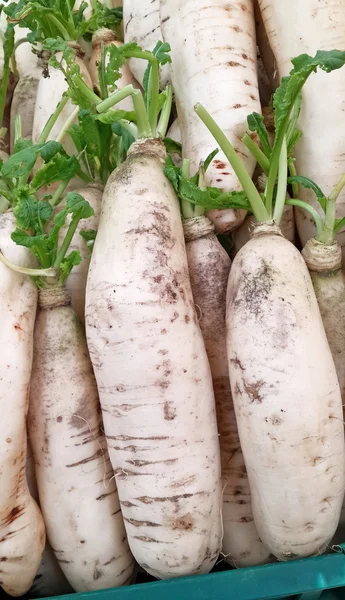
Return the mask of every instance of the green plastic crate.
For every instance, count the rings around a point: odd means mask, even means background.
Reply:
[[[168,581],[141,583],[126,587],[92,592],[61,596],[59,600],[242,600],[345,600],[345,544],[342,544],[337,552],[317,557],[282,563],[276,563],[255,567],[221,571],[205,575],[175,579]]]

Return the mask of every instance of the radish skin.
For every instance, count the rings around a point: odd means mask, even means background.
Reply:
[[[73,592],[73,590],[67,581],[47,540],[46,545],[43,553],[41,562],[33,583],[29,591],[29,597],[39,597],[56,596]],[[35,474],[35,468],[31,446],[28,439],[27,449],[26,474],[29,489],[32,496],[39,505],[39,500]]]
[[[210,571],[218,557],[221,541],[221,497],[219,448],[214,399],[210,369],[195,310],[191,291],[179,204],[171,186],[163,174],[165,150],[161,140],[147,139],[134,142],[129,150],[127,160],[110,176],[103,195],[101,216],[96,240],[92,255],[86,293],[86,328],[89,349],[98,385],[109,452],[114,470],[129,543],[133,554],[140,566],[157,578],[164,579]]]
[[[90,260],[90,250],[87,246],[85,240],[81,237],[80,232],[84,228],[97,230],[98,226],[102,199],[103,187],[96,184],[90,184],[86,187],[77,190],[80,194],[87,200],[94,211],[94,215],[88,218],[86,226],[83,221],[79,222],[76,232],[70,245],[71,251],[75,250],[80,252],[82,259],[81,263],[74,267],[66,282],[66,287],[71,296],[71,304],[83,325],[85,321],[85,297],[87,278]],[[67,219],[66,227],[60,230],[60,241],[62,242],[71,219]]]
[[[101,44],[108,45],[113,44],[118,47],[122,45],[122,42],[118,41],[115,35],[111,30],[102,29],[92,36],[92,52],[89,65],[89,71],[93,85],[99,90],[98,65],[101,59]],[[122,89],[128,85],[132,84],[134,88],[140,88],[138,82],[134,79],[127,63],[125,63],[121,70],[121,78],[116,81],[117,89]],[[133,111],[133,102],[131,97],[128,97],[123,100],[112,107],[117,110]],[[108,58],[106,65],[108,64],[109,60]]]
[[[70,294],[63,288],[47,288],[39,291],[40,308],[36,320],[34,340],[34,357],[31,386],[29,419],[28,424],[35,463],[40,502],[46,525],[48,538],[63,572],[75,591],[86,591],[119,586],[129,582],[133,572],[133,561],[128,548],[116,487],[106,447],[96,385],[93,374],[82,327],[70,304]]]
[[[295,151],[297,172],[316,181],[327,197],[345,171],[345,140],[342,133],[345,126],[345,115],[343,99],[345,91],[344,75],[341,69],[328,74],[320,71],[317,76],[312,75],[302,90],[303,100],[298,126],[303,132],[303,136],[296,146]],[[340,50],[345,50],[345,2],[306,0],[302,2],[294,0],[287,5],[287,10],[282,10],[281,0],[258,0],[269,41],[276,59],[280,77],[287,75],[291,68],[291,58],[303,53],[314,55],[317,50],[330,50],[335,47]],[[302,246],[315,236],[315,225],[311,216],[303,209],[297,208],[295,212],[297,229]],[[322,210],[312,190],[300,187],[299,198],[311,205],[322,215]],[[337,198],[337,218],[345,217],[345,190]],[[345,229],[336,236],[340,246],[345,247]]]
[[[26,458],[26,420],[33,348],[33,331],[36,311],[37,295],[36,289],[32,281],[24,275],[14,272],[1,263],[0,268],[0,335],[2,347],[6,350],[0,371],[2,414],[0,422],[0,560],[1,567],[0,585],[7,594],[14,596],[20,596],[26,593],[31,586],[40,563],[45,543],[45,530],[42,516],[36,503],[29,493],[25,472]],[[28,267],[32,266],[27,249],[15,245],[10,238],[10,234],[15,228],[15,219],[11,210],[0,215],[0,247],[6,258],[18,265]]]
[[[331,350],[337,373],[342,399],[343,407],[345,404],[345,276],[341,269],[342,263],[342,256],[341,249],[338,243],[327,245],[320,242],[314,238],[308,241],[302,252],[303,257],[310,273],[328,341]]]
[[[160,0],[160,12],[164,41],[170,43],[172,63],[171,67],[172,81],[182,136],[183,157],[190,159],[192,174],[198,169],[200,161],[204,160],[215,147],[214,139],[194,111],[194,106],[198,101],[216,118],[218,124],[241,158],[250,175],[254,172],[255,160],[241,140],[247,129],[247,115],[252,112],[261,112],[258,89],[256,55],[254,10],[252,0],[234,0],[231,4],[226,0],[211,3],[207,0],[201,0],[197,3],[186,2],[182,0]],[[211,163],[205,175],[206,184],[228,191],[241,189],[241,185],[224,154],[220,151]],[[207,215],[215,226],[216,232],[223,233],[230,231],[244,221],[245,211],[227,209],[223,211],[209,211]]]
[[[37,64],[36,67],[23,75],[19,80],[14,90],[11,106],[10,121],[10,149],[12,153],[14,148],[15,118],[18,114],[21,118],[22,138],[32,140],[34,115],[37,92],[39,83],[42,73],[42,69]]]
[[[15,51],[15,56],[16,66],[18,73],[19,79],[26,75],[36,68],[37,64],[37,54],[32,52],[32,45],[28,42],[24,42],[19,44]],[[21,27],[17,24],[14,29],[15,29],[15,43],[17,43],[24,38],[30,33],[30,29]]]
[[[153,50],[157,42],[162,40],[162,34],[160,22],[159,5],[159,0],[140,0],[140,3],[135,0],[123,0],[124,43],[135,42],[145,50]],[[142,87],[145,70],[147,66],[147,62],[141,59],[131,58],[129,61],[129,66],[135,78]],[[168,64],[161,67],[160,72],[160,86],[162,90],[170,83],[170,65]]]
[[[199,314],[199,323],[203,336],[212,374],[215,396],[221,456],[223,497],[222,516],[223,530],[222,553],[226,561],[237,568],[265,563],[271,556],[262,543],[254,523],[251,509],[249,485],[239,440],[230,386],[226,347],[225,322],[225,304],[227,283],[231,264],[230,258],[218,241],[213,226],[208,218],[202,216],[184,220],[184,228],[189,272],[194,301]]]
[[[321,553],[325,550],[337,527],[345,489],[345,465],[344,434],[341,395],[334,364],[325,333],[309,273],[302,257],[296,248],[282,237],[280,230],[274,224],[266,223],[257,226],[251,239],[235,257],[230,274],[227,293],[227,345],[230,380],[240,439],[250,485],[254,518],[260,537],[268,549],[280,560],[299,558]]]

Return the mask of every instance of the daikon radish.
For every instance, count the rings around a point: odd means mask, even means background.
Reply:
[[[99,90],[99,80],[98,67],[101,60],[101,49],[102,43],[105,45],[114,44],[117,46],[121,46],[122,42],[118,41],[114,33],[110,30],[104,29],[100,29],[93,35],[92,42],[92,52],[89,65],[89,70],[92,82],[95,88]],[[132,75],[128,65],[126,63],[121,70],[121,78],[116,83],[118,89],[122,89],[127,85],[131,84],[136,88],[140,87],[138,83]],[[127,97],[115,106],[117,109],[128,111],[133,111],[133,102],[131,97]],[[107,66],[108,62],[107,60],[105,66]]]
[[[194,300],[199,317],[199,322],[211,368],[215,396],[221,455],[223,497],[222,514],[223,532],[222,553],[226,561],[236,567],[250,566],[266,562],[270,556],[261,541],[253,520],[251,508],[249,486],[238,434],[235,414],[231,394],[226,348],[225,323],[225,304],[227,283],[230,270],[230,258],[218,241],[212,224],[204,215],[184,220],[184,228],[189,272]]]
[[[295,108],[304,82],[319,67],[328,72],[345,64],[345,52],[335,51],[317,52],[315,56],[302,55],[292,60],[294,68],[274,96],[276,132],[274,146],[266,153],[267,185],[263,194],[259,194],[231,144],[204,107],[197,105],[195,109],[237,172],[258,223],[249,242],[238,253],[233,262],[228,283],[226,316],[227,350],[230,380],[240,440],[250,487],[254,520],[263,544],[281,561],[325,552],[338,524],[345,490],[345,452],[342,401],[335,367],[309,273],[301,254],[288,240],[284,239],[278,226],[282,215],[287,189],[288,149],[294,125]],[[260,140],[268,139],[261,126]],[[274,209],[272,205],[273,189],[276,185]]]
[[[194,5],[180,0],[160,0],[160,12],[164,42],[170,43],[172,62],[171,66],[172,80],[182,137],[183,156],[191,160],[192,172],[196,171],[201,160],[204,160],[215,147],[212,137],[195,115],[193,107],[197,101],[203,104],[216,118],[250,173],[253,173],[256,162],[241,140],[247,126],[246,117],[251,111],[261,112],[258,90],[258,80],[257,76],[254,9],[252,0],[236,0],[230,4],[225,0],[216,3],[203,0]],[[213,160],[206,174],[206,184],[218,187],[226,191],[241,189],[239,181],[224,154],[219,153]],[[228,210],[224,212],[211,211],[207,214],[214,224],[217,232],[222,233],[232,230],[244,220],[245,212],[238,210]]]
[[[91,259],[86,296],[86,326],[88,345],[98,385],[109,452],[115,474],[130,547],[138,563],[155,577],[162,579],[207,572],[212,568],[218,556],[221,540],[221,495],[219,449],[211,375],[192,297],[178,201],[163,173],[165,150],[160,139],[140,139],[129,148],[127,160],[110,176],[103,195],[100,223]]]
[[[2,347],[6,350],[1,368],[0,381],[1,385],[0,400],[2,407],[2,416],[0,424],[0,561],[1,565],[0,584],[4,591],[13,596],[19,596],[25,594],[31,586],[40,563],[45,543],[45,530],[43,520],[37,504],[30,495],[25,475],[26,455],[26,420],[33,348],[33,331],[36,311],[37,293],[33,282],[24,275],[12,271],[1,263],[0,268],[0,299],[1,319],[0,334]],[[12,211],[8,210],[0,216],[0,239],[1,250],[7,257],[23,267],[28,267],[32,261],[27,249],[19,248],[12,242],[10,235],[14,228],[15,221]]]
[[[123,0],[124,39],[125,43],[135,42],[145,50],[153,50],[157,42],[162,39],[159,9],[159,0],[141,0],[138,2],[135,0]],[[132,58],[129,61],[129,65],[135,79],[142,85],[147,64],[142,59]],[[160,76],[160,86],[163,90],[170,81],[170,65],[168,64],[161,69]]]
[[[344,76],[342,71],[335,71],[329,75],[322,73],[310,79],[303,91],[303,103],[298,127],[303,131],[303,135],[295,150],[297,172],[317,181],[327,196],[345,171],[345,140],[342,132],[345,125],[345,114],[343,102],[344,90]],[[289,72],[291,58],[299,53],[314,53],[317,49],[328,50],[335,46],[340,50],[345,50],[345,2],[309,0],[302,2],[295,0],[289,4],[287,11],[283,10],[280,0],[259,0],[261,12],[268,38],[276,60],[280,78]],[[302,245],[315,235],[314,221],[305,211],[296,209],[296,225]],[[308,203],[322,214],[312,190],[300,188],[300,199]],[[345,193],[343,192],[337,199],[337,217],[345,217]],[[345,229],[337,234],[337,240],[343,248],[345,242]]]
[[[16,68],[20,79],[24,76],[29,73],[36,68],[37,62],[37,54],[32,51],[32,45],[27,41],[19,42],[27,37],[28,33],[30,33],[30,29],[16,25],[15,28],[15,39],[16,45],[15,54]],[[39,46],[36,47],[36,51],[39,50]]]
[[[10,148],[13,153],[15,136],[15,121],[17,116],[19,116],[21,120],[21,137],[24,139],[32,139],[34,116],[36,99],[39,82],[42,75],[42,69],[37,63],[35,68],[22,75],[14,90],[11,106],[10,127]]]
[[[29,597],[35,598],[39,597],[56,596],[74,592],[67,581],[61,569],[48,541],[46,539],[46,545],[43,553],[41,562],[32,585],[29,591]],[[39,504],[39,500],[35,474],[35,469],[31,446],[28,439],[27,452],[26,475],[30,492],[35,501]]]

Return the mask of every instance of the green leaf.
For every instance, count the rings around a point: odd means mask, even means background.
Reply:
[[[271,149],[269,141],[268,134],[266,127],[264,123],[264,117],[256,112],[253,113],[247,116],[247,120],[248,126],[250,131],[255,132],[258,134],[265,155],[269,158],[271,154]]]
[[[166,136],[163,140],[167,153],[171,154],[175,153],[179,155],[180,156],[182,156],[182,144]]]
[[[13,154],[17,154],[18,153],[22,150],[26,149],[34,147],[33,146],[33,144],[31,140],[27,139],[18,139],[14,145]]]
[[[280,87],[276,91],[273,98],[273,104],[275,112],[274,116],[275,120],[275,144],[280,143],[280,139],[285,133],[290,115],[292,109],[297,97],[306,81],[311,74],[316,71],[318,67],[327,72],[341,68],[345,63],[345,52],[337,50],[323,51],[319,50],[313,58],[305,53],[298,56],[292,60],[293,68],[290,72],[289,76],[282,78]]]
[[[123,147],[126,153],[127,152],[132,143],[136,140],[135,139],[131,132],[120,122],[122,121],[118,121],[113,123],[111,127],[113,132],[114,133],[118,136],[122,138],[123,146]]]
[[[17,227],[13,233],[12,231],[11,237],[12,241],[18,245],[23,246],[31,250],[31,251],[35,256],[43,267],[47,267],[50,266],[49,259],[49,251],[47,247],[47,237],[45,234],[37,235],[32,236]]]
[[[57,213],[54,217],[54,223],[56,226],[59,229],[65,226],[66,220],[68,214],[68,210],[67,209],[63,209]]]
[[[205,174],[209,166],[213,160],[216,155],[218,154],[219,150],[218,148],[217,148],[210,153],[205,160],[203,166]]]
[[[327,198],[323,192],[320,188],[315,182],[308,178],[303,176],[299,176],[295,175],[297,176],[292,176],[288,177],[288,184],[301,184],[304,188],[308,189],[312,189],[314,193],[324,212],[326,212]]]
[[[94,215],[94,209],[90,206],[89,202],[84,199],[81,195],[76,192],[69,192],[66,197],[66,209],[70,214],[80,213],[80,218],[88,218]]]
[[[345,217],[344,217],[340,219],[335,219],[334,234],[337,234],[344,226],[345,228]]]
[[[300,130],[296,128],[295,128],[289,138],[289,142],[287,147],[288,155],[290,155],[293,148],[298,142],[301,138],[303,134],[304,133]]]
[[[79,232],[79,233],[83,239],[87,242],[93,241],[96,239],[97,231],[93,229],[84,229]]]
[[[13,212],[17,222],[18,226],[26,230],[32,230],[36,231],[38,223],[38,205],[37,201],[35,197],[26,186],[24,189],[19,189],[17,192],[17,202],[13,208]]]
[[[112,109],[108,111],[100,114],[96,116],[97,120],[105,124],[111,124],[122,119],[135,123],[137,123],[136,114],[134,111],[114,110]]]
[[[79,162],[75,156],[65,156],[57,155],[51,159],[48,163],[37,172],[32,180],[31,184],[33,189],[37,190],[41,187],[57,181],[69,181],[79,170]]]
[[[164,173],[167,178],[171,183],[175,191],[178,192],[179,190],[179,179],[181,175],[181,169],[175,165],[170,155],[169,154],[166,158],[165,163]]]
[[[52,216],[53,210],[53,208],[49,202],[41,199],[38,203],[38,215],[39,219],[43,222],[46,222],[50,220]]]
[[[171,57],[167,53],[171,50],[170,45],[161,41],[157,41],[157,42],[152,52],[153,55],[157,58],[158,64],[162,66],[168,63],[171,63]],[[150,62],[149,62],[146,69],[144,75],[143,80],[144,98],[146,104],[147,98],[149,82],[150,73],[152,67]]]
[[[10,156],[6,163],[3,164],[1,172],[3,176],[8,177],[16,178],[21,177],[30,173],[36,161],[38,151],[37,146],[30,146],[32,147],[27,147],[22,150]]]
[[[47,142],[42,146],[40,150],[40,154],[44,162],[45,163],[49,162],[57,153],[62,151],[63,149],[61,144],[55,141],[52,140]]]
[[[73,251],[68,255],[66,256],[60,264],[60,273],[61,271],[60,280],[61,285],[66,281],[72,270],[74,266],[81,264],[82,259],[79,251]]]

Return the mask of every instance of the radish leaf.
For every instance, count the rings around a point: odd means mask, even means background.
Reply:
[[[269,141],[268,134],[266,127],[264,123],[264,117],[255,112],[247,116],[247,120],[248,126],[250,131],[257,133],[261,142],[263,150],[267,158],[269,158],[271,154],[271,149]]]
[[[287,180],[289,184],[301,184],[304,188],[308,189],[312,189],[315,194],[318,201],[324,212],[326,212],[327,200],[325,195],[320,188],[315,182],[308,178],[303,176],[299,176],[290,176]]]

